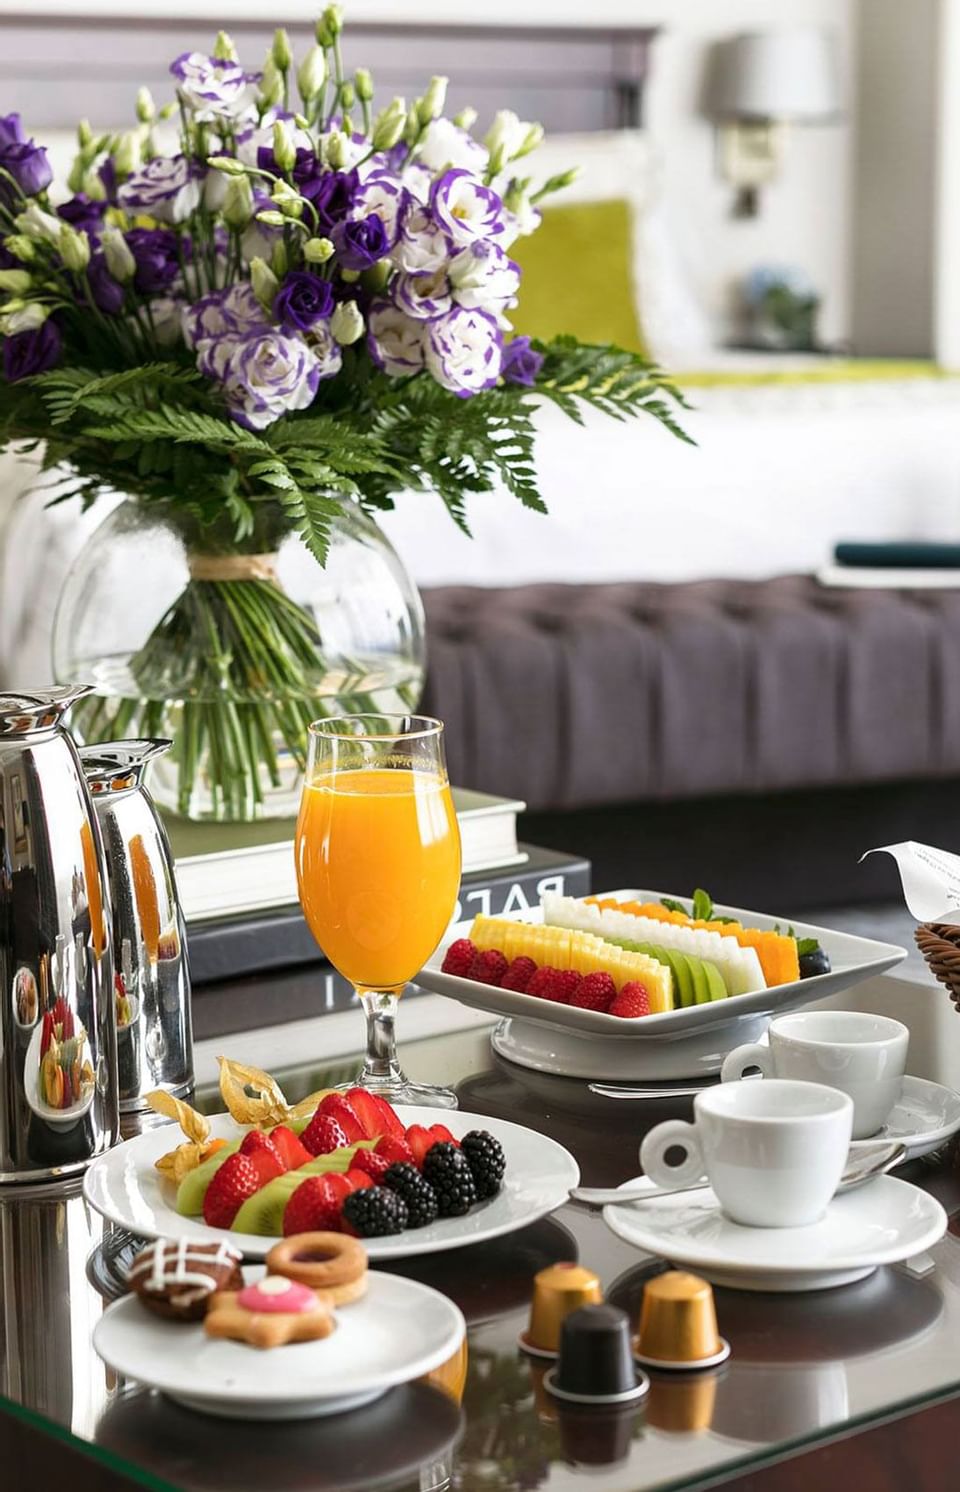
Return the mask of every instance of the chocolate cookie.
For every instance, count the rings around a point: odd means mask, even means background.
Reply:
[[[135,1257],[128,1271],[128,1283],[147,1308],[159,1316],[180,1321],[199,1321],[205,1316],[210,1297],[216,1292],[240,1290],[244,1287],[240,1266],[241,1254],[227,1243],[204,1244],[185,1239],[175,1241],[157,1241],[149,1244]]]

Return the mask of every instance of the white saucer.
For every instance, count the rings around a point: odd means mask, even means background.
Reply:
[[[603,1218],[615,1234],[648,1253],[694,1270],[714,1283],[742,1290],[790,1292],[830,1288],[864,1278],[880,1265],[904,1260],[932,1246],[946,1231],[948,1217],[938,1201],[910,1183],[882,1175],[866,1185],[834,1198],[821,1222],[801,1228],[775,1229],[748,1227],[731,1222],[723,1215],[712,1188],[604,1207]]]
[[[907,1075],[903,1078],[900,1099],[891,1112],[883,1128],[875,1135],[861,1141],[854,1141],[852,1146],[874,1143],[878,1140],[900,1140],[906,1147],[906,1159],[913,1159],[934,1151],[960,1129],[960,1095],[952,1089],[929,1080]]]
[[[693,1361],[688,1360],[682,1361],[665,1360],[648,1356],[634,1349],[633,1353],[634,1361],[644,1367],[659,1370],[689,1373],[696,1372],[717,1366],[725,1362],[732,1355],[729,1341],[720,1337],[721,1346],[715,1354]]]
[[[153,1316],[134,1294],[125,1296],[109,1307],[94,1329],[93,1344],[100,1357],[118,1373],[155,1388],[181,1404],[216,1416],[249,1420],[284,1420],[332,1415],[369,1403],[397,1384],[418,1378],[445,1363],[459,1347],[466,1329],[461,1311],[446,1296],[414,1280],[371,1270],[367,1294],[361,1300],[337,1310],[337,1330],[323,1340],[261,1350],[242,1343],[208,1338],[202,1324],[180,1324]],[[263,1273],[258,1268],[245,1273],[248,1283]]]

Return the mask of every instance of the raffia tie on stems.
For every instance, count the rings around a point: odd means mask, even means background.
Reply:
[[[189,577],[195,581],[224,582],[250,580],[277,582],[277,552],[272,553],[215,555],[195,553],[188,554]]]
[[[960,927],[948,924],[926,923],[917,927],[914,937],[918,946],[935,978],[946,987],[954,1005],[960,1012]]]

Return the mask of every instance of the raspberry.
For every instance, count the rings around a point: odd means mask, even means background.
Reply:
[[[334,1117],[317,1112],[301,1135],[301,1140],[306,1149],[314,1156],[325,1154],[346,1146],[348,1142],[341,1124]]]
[[[553,987],[553,982],[560,971],[545,965],[537,968],[530,979],[525,992],[528,994],[544,998],[549,998],[547,991]]]
[[[372,1180],[374,1184],[379,1184],[387,1171],[395,1162],[388,1156],[369,1149],[361,1149],[356,1152],[351,1162],[351,1168],[366,1173]]]
[[[477,954],[477,950],[471,940],[466,938],[461,938],[452,943],[447,951],[442,964],[442,972],[456,975],[462,977],[468,977],[468,971]]]
[[[501,951],[493,949],[489,949],[478,953],[471,965],[467,977],[474,981],[490,985],[499,986],[507,967],[507,960]]]
[[[607,973],[598,971],[587,975],[582,979],[570,1002],[574,1007],[606,1013],[617,993],[612,977]]]
[[[581,983],[581,975],[574,970],[551,971],[551,977],[541,991],[541,996],[556,1003],[571,1004],[576,993]]]
[[[510,963],[501,981],[501,988],[521,992],[526,992],[531,978],[536,971],[537,967],[533,959],[526,956],[519,956]]]
[[[625,984],[610,1006],[609,1013],[613,1015],[628,1018],[640,1017],[650,1014],[649,994],[645,985],[638,981],[632,981]]]

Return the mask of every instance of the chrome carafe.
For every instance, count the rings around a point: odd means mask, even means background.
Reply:
[[[120,1110],[125,1113],[145,1108],[145,1094],[159,1088],[182,1097],[193,1085],[191,1005],[185,929],[177,894],[173,863],[168,841],[143,778],[150,762],[172,746],[169,740],[128,740],[87,745],[79,753],[100,825],[105,850],[113,916]]]
[[[61,723],[65,712],[89,685],[0,693],[0,1182],[34,1181],[78,1172],[118,1137],[118,1097],[113,992],[112,920],[100,830],[75,746]]]

